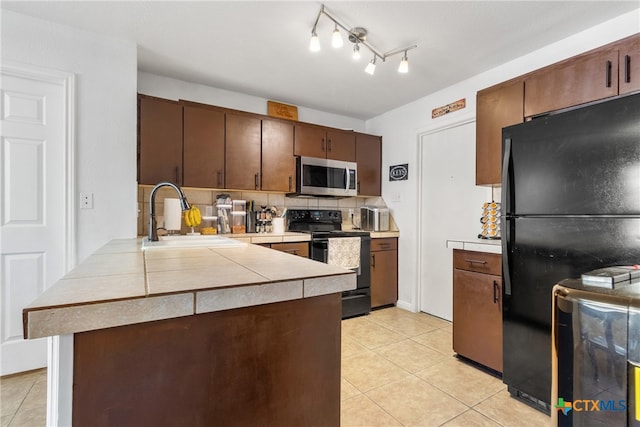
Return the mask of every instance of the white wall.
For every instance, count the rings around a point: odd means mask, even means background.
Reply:
[[[416,214],[418,210],[418,178],[419,174],[418,149],[419,134],[431,131],[463,119],[475,116],[476,92],[481,89],[625,37],[640,32],[640,21],[636,10],[582,32],[476,76],[367,121],[366,132],[383,135],[383,176],[382,193],[400,230],[399,249],[399,306],[415,311],[419,309],[417,298],[418,275],[417,270],[419,237],[416,232],[419,219]],[[431,119],[431,110],[462,98],[466,98],[466,108],[439,118]],[[389,165],[409,163],[409,180],[400,182],[388,182],[387,175]]]
[[[77,261],[80,261],[112,238],[136,237],[136,116],[137,47],[134,43],[116,40],[8,11],[1,10],[2,61],[9,61],[69,72],[76,74],[76,188],[78,193],[94,193],[94,210],[77,210]]]
[[[144,72],[138,72],[138,93],[169,99],[176,100],[180,99],[260,114],[267,115],[267,99],[193,83]],[[365,121],[345,116],[328,113],[303,107],[298,107],[298,121],[313,123],[326,126],[344,129],[350,129],[363,132],[365,128]]]

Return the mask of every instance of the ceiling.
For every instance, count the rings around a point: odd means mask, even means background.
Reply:
[[[321,17],[317,29],[322,46],[321,52],[309,52],[310,33],[322,3],[314,1],[52,1],[3,1],[1,8],[134,42],[138,45],[138,70],[361,119],[367,119],[413,101],[561,39],[640,7],[640,1],[331,1],[324,3],[329,13],[349,27],[365,27],[369,32],[367,41],[382,53],[417,43],[417,48],[408,52],[409,74],[398,74],[397,68],[402,55],[390,57],[385,63],[378,62],[374,76],[365,74],[363,70],[372,56],[364,48],[359,63],[351,58],[352,44],[346,40],[342,49],[331,49],[330,40],[333,24],[326,16]]]

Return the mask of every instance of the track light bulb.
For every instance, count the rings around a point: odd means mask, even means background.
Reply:
[[[357,41],[354,45],[353,52],[353,59],[355,60],[359,60],[361,56],[360,53],[359,43],[358,45]]]
[[[315,52],[320,51],[320,44],[319,39],[315,31],[315,29],[312,33],[312,37],[311,38],[309,47],[310,51]]]
[[[407,56],[406,51],[405,51],[401,61],[398,68],[398,72],[401,73],[408,73],[408,60]]]
[[[375,55],[371,62],[369,62],[365,69],[365,72],[371,75],[374,75],[375,70],[376,66],[375,62],[376,60]]]
[[[343,46],[343,40],[340,32],[337,27],[337,23],[334,30],[332,34],[332,47],[337,48],[339,48]]]

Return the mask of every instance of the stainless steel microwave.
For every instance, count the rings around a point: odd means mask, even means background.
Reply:
[[[337,197],[352,197],[357,195],[357,164],[352,162],[301,156],[296,159],[296,192],[287,195],[290,196],[314,196]]]

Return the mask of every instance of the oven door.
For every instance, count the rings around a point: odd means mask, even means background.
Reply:
[[[307,157],[297,157],[297,192],[302,195],[311,195],[345,197],[352,197],[357,196],[357,166],[355,162],[350,162],[327,159]]]

